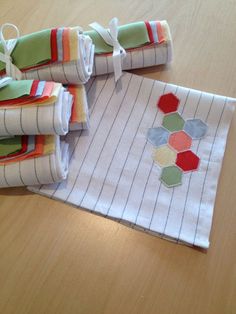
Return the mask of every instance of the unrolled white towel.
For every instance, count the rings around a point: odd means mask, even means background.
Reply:
[[[87,209],[91,212],[97,213],[142,230],[166,238],[205,248],[209,247],[209,237],[217,188],[230,122],[233,115],[235,99],[224,97],[177,86],[126,73],[122,77],[119,85],[115,84],[113,76],[97,77],[88,92],[88,100],[91,107],[90,132],[81,132],[69,133],[66,138],[70,146],[70,165],[68,179],[60,184],[46,185],[29,189],[36,192]],[[184,119],[200,119],[208,125],[208,131],[204,138],[193,140],[191,150],[199,156],[200,162],[198,170],[182,174],[182,185],[170,188],[165,186],[159,179],[163,171],[153,161],[153,145],[147,141],[148,129],[162,126],[164,115],[156,106],[160,95],[174,92],[180,101],[178,111]]]

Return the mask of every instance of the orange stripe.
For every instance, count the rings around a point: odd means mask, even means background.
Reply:
[[[158,43],[163,43],[165,40],[163,34],[161,23],[158,21],[157,22],[157,27],[158,39]]]
[[[45,139],[45,135],[36,135],[35,138],[35,149],[31,152],[25,155],[17,157],[5,162],[0,163],[0,165],[8,164],[9,163],[16,162],[32,158],[36,158],[41,156],[43,155]]]
[[[77,92],[76,94],[77,90],[76,87],[74,87],[70,86],[69,88],[68,86],[68,91],[72,94],[73,98],[72,110],[71,115],[70,122],[76,122],[78,121],[77,102],[78,101],[77,96]]]
[[[62,36],[63,40],[63,61],[70,61],[70,52],[69,35],[69,29],[67,28],[66,27],[63,31],[63,38]]]

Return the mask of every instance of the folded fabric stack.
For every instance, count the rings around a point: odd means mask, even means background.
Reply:
[[[88,118],[86,96],[84,86],[69,86],[67,90],[61,83],[50,82],[34,80],[23,80],[19,81],[13,81],[9,84],[0,90],[0,132],[1,136],[23,135],[51,134],[64,135],[68,133],[69,127],[74,130],[76,129],[87,128]]]
[[[59,138],[65,135],[70,131],[88,129],[89,125],[87,97],[84,85],[89,79],[92,74],[97,75],[115,72],[115,81],[121,77],[121,69],[131,69],[167,63],[172,59],[172,44],[168,24],[164,21],[138,22],[118,27],[118,19],[112,19],[107,30],[100,26],[111,40],[110,45],[96,28],[83,33],[80,27],[69,28],[65,27],[48,29],[20,37],[17,27],[11,24],[4,24],[0,30],[1,39],[0,46],[0,77],[10,76],[20,80],[8,82],[6,86],[0,85],[0,187],[46,184],[58,182],[66,178],[68,170],[68,145]],[[6,25],[12,27],[17,31],[17,38],[6,41],[3,35],[3,29]],[[92,79],[87,85],[87,89],[92,86],[94,91],[96,88],[93,84],[97,80]],[[118,56],[118,72],[116,67],[117,63]]]
[[[60,142],[59,136],[51,135],[33,135],[31,136],[17,136],[0,140],[0,186],[5,187],[20,186],[32,184],[33,185],[60,181],[66,178],[68,171],[68,145]]]
[[[128,70],[147,67],[169,63],[172,59],[172,41],[169,27],[166,21],[149,21],[145,22],[137,22],[120,26],[118,29],[118,40],[120,44],[127,52],[126,57],[123,59],[122,70]],[[97,31],[93,30],[85,32],[92,40],[95,45],[95,55],[93,75],[99,75],[113,72],[112,53],[112,47],[105,42],[103,38],[99,35]]]
[[[17,43],[11,55],[14,65],[23,72],[23,78],[28,79],[51,80],[67,84],[83,84],[88,81],[92,72],[94,55],[94,46],[90,37],[82,33],[79,27],[75,27],[73,28],[66,28],[48,29],[23,36],[17,39]],[[4,75],[5,71],[5,63],[0,62],[0,74]],[[3,43],[0,43],[0,52],[4,51]]]
[[[59,135],[64,135],[68,133],[69,129],[76,130],[88,127],[88,114],[86,94],[84,86],[73,86],[63,87],[61,83],[50,82],[34,80],[23,80],[19,81],[13,81],[0,89],[0,187],[42,184],[57,182],[66,178],[68,170],[68,144],[60,140]]]

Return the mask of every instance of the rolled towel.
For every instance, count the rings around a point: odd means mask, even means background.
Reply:
[[[122,62],[122,70],[128,70],[142,68],[158,65],[169,63],[172,59],[172,41],[169,27],[167,21],[149,21],[147,22],[136,22],[118,27],[118,41],[122,47],[126,50],[126,55]],[[92,39],[95,46],[95,58],[94,62],[93,75],[99,75],[114,72],[112,55],[113,47],[107,44],[96,30],[92,30],[84,33]]]
[[[0,89],[0,136],[23,135],[51,134],[64,135],[68,133],[69,128],[73,130],[87,128],[88,119],[87,106],[87,101],[84,86],[72,86],[67,89],[59,83],[31,80],[24,80],[20,81],[12,81],[6,86]]]
[[[61,142],[59,136],[20,136],[7,139],[0,140],[0,188],[18,186],[42,184],[58,182],[62,181],[67,177],[68,169],[68,144]]]
[[[18,39],[15,47],[11,54],[12,60],[15,66],[21,70],[23,79],[51,80],[65,84],[83,84],[88,81],[92,72],[94,53],[94,46],[90,37],[82,33],[80,27],[66,28],[62,28],[48,29],[44,30],[20,37]],[[4,62],[0,62],[0,74],[4,75],[6,66]],[[4,53],[4,48],[2,43],[0,43],[0,52]]]

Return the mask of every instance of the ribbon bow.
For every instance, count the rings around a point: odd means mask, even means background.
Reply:
[[[107,44],[113,47],[113,64],[115,77],[115,81],[118,81],[122,74],[122,59],[126,56],[126,52],[124,48],[122,47],[118,41],[118,20],[117,18],[113,18],[109,23],[109,29],[106,29],[96,22],[89,24],[89,26],[93,28],[96,32],[98,32]]]
[[[14,25],[9,23],[6,23],[1,26],[0,31],[0,40],[2,44],[4,51],[4,53],[0,52],[0,61],[4,62],[6,65],[6,75],[7,75],[17,80],[20,80],[22,76],[22,72],[12,63],[12,59],[11,54],[15,47],[18,39],[20,37],[18,28]],[[17,37],[13,39],[10,39],[6,41],[4,37],[3,32],[5,27],[12,27],[16,31]]]

